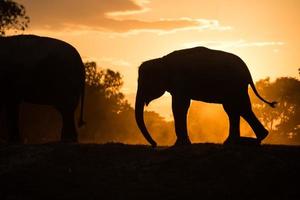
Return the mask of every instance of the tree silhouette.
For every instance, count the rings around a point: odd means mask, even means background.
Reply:
[[[136,143],[143,143],[147,142],[143,139],[142,135],[136,125],[134,114],[134,110],[125,98],[124,94],[120,90],[123,84],[123,82],[121,74],[110,69],[99,68],[95,62],[85,62],[86,76],[86,83],[85,116],[87,123],[86,127],[81,132],[81,141],[86,142],[107,142],[111,141],[115,142]],[[169,144],[173,142],[169,142],[171,133],[169,135],[169,131],[173,131],[172,122],[167,122],[155,112],[151,111],[145,111],[145,120],[149,129],[153,131],[160,141],[164,144]]]
[[[28,16],[26,15],[26,11],[24,6],[18,3],[11,0],[0,0],[0,36],[1,36],[5,35],[8,30],[25,30],[28,26],[30,20]]]
[[[277,79],[272,83],[269,78],[257,82],[257,88],[261,91],[264,96],[268,96],[270,99],[274,99],[278,101],[277,109],[272,109],[265,105],[253,97],[253,106],[258,116],[268,128],[272,132],[270,139],[275,140],[284,140],[288,143],[300,143],[300,82],[298,79],[289,77],[282,77]]]
[[[115,109],[116,112],[121,111],[119,110],[123,107],[129,106],[128,102],[125,100],[125,96],[124,95],[120,90],[123,84],[123,81],[120,73],[114,71],[110,69],[103,69],[99,68],[95,62],[87,62],[85,63],[86,75],[86,80],[87,90],[93,91],[94,93],[98,93],[102,98],[109,102],[110,105],[113,104],[115,105],[112,107],[120,107]]]

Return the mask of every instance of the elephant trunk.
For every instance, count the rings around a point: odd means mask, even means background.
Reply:
[[[152,146],[152,147],[156,147],[157,145],[155,141],[153,140],[146,127],[144,121],[144,115],[143,117],[144,111],[144,107],[145,103],[144,98],[143,98],[140,90],[139,89],[136,96],[135,111],[135,116],[137,124],[140,130],[145,138]]]

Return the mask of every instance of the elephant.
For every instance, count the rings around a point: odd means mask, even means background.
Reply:
[[[242,138],[240,136],[240,117],[243,117],[252,128],[256,136],[255,140],[259,144],[268,134],[268,132],[257,118],[252,110],[251,104],[248,93],[248,85],[250,85],[258,98],[273,108],[277,102],[269,102],[259,95],[255,87],[249,70],[241,58],[234,54],[228,52],[206,48],[206,47],[199,46],[193,48],[183,49],[174,51],[162,57],[146,61],[141,64],[138,71],[138,83],[135,106],[135,116],[138,127],[145,138],[154,148],[158,145],[152,138],[145,125],[143,115],[145,105],[147,106],[151,101],[163,95],[166,91],[170,93],[172,97],[172,109],[174,120],[177,139],[174,145],[187,145],[191,144],[188,134],[187,127],[187,114],[191,100],[222,104],[223,107],[229,118],[229,135],[223,144],[239,144]]]
[[[0,71],[1,107],[5,112],[8,130],[8,141],[13,143],[17,142],[21,142],[18,123],[20,103],[25,102],[36,104],[52,106],[58,110],[62,117],[61,142],[78,142],[78,136],[74,118],[75,110],[81,100],[80,118],[77,125],[82,126],[84,123],[83,117],[84,101],[85,79],[85,68],[79,53],[74,47],[64,41],[53,38],[34,35],[16,35],[12,36],[0,37]]]

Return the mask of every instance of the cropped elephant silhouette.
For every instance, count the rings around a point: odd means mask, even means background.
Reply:
[[[19,106],[21,102],[27,102],[35,104],[50,105],[54,106],[60,113],[62,117],[63,123],[61,134],[61,140],[64,142],[77,142],[78,136],[74,118],[74,113],[81,96],[81,107],[79,125],[83,125],[83,113],[85,78],[85,70],[84,65],[79,54],[75,48],[66,42],[52,38],[29,35],[19,35],[17,36],[0,37],[0,78],[1,96],[0,100],[2,111],[5,111],[6,120],[9,134],[8,139],[11,142],[21,142],[18,123],[19,113]]]
[[[233,54],[221,51],[209,49],[204,47],[197,47],[193,48],[175,51],[163,57],[143,62],[139,68],[138,83],[138,87],[136,97],[135,111],[136,121],[138,126],[146,140],[154,147],[157,145],[150,135],[145,125],[143,116],[144,106],[149,104],[153,100],[163,95],[166,90],[172,95],[172,108],[174,119],[177,139],[175,145],[184,145],[191,144],[188,134],[187,127],[187,112],[189,108],[191,100],[197,100],[212,103],[218,103],[222,105],[229,118],[230,125],[228,137],[223,144],[236,144],[243,140],[240,136],[240,116],[244,118],[249,124],[256,134],[256,139],[254,140],[258,145],[268,134],[268,132],[253,113],[248,93],[249,83],[258,98],[272,107],[275,107],[276,102],[269,102],[262,98],[257,91],[254,84],[250,73],[246,65],[241,58]]]

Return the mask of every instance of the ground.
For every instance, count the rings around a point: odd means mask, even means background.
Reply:
[[[31,199],[152,199],[214,199],[218,198],[225,199],[300,199],[299,181],[300,177],[300,146],[287,146],[265,145],[259,147],[251,146],[238,146],[226,147],[219,144],[195,144],[189,147],[175,148],[162,147],[154,149],[148,146],[136,145],[112,144],[44,144],[40,145],[0,145],[0,200]]]

